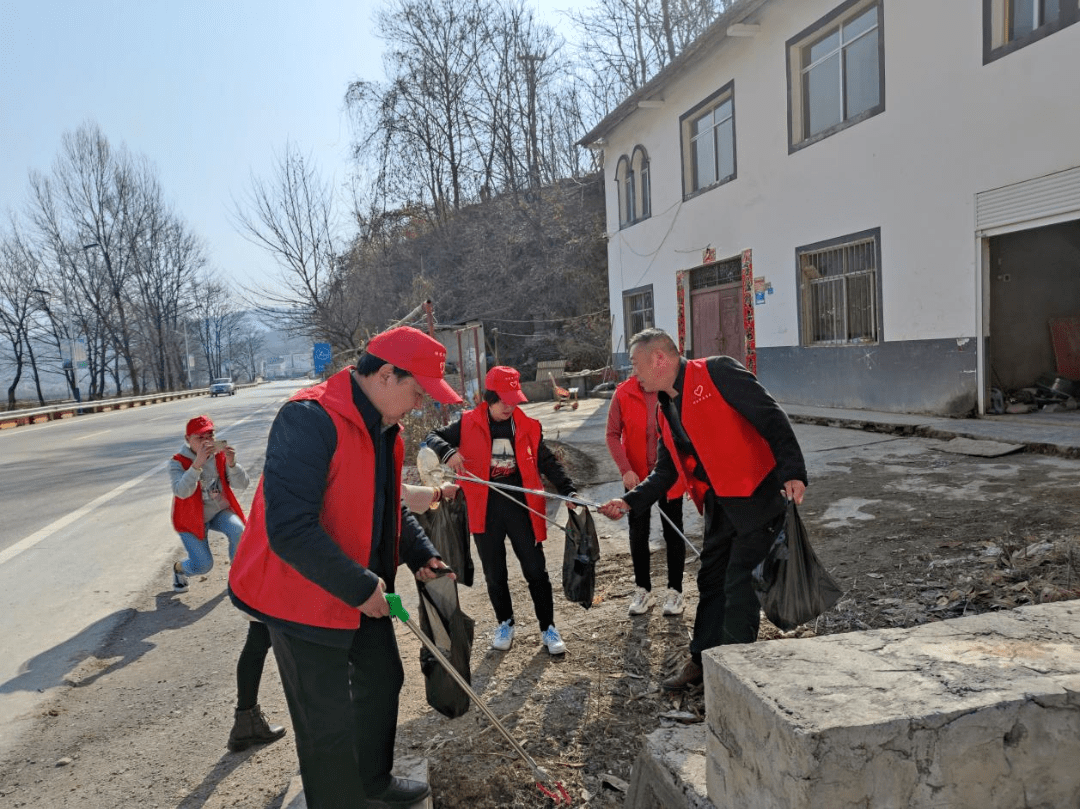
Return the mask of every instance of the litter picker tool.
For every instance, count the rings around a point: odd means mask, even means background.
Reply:
[[[440,485],[448,480],[462,480],[483,485],[498,490],[513,491],[545,497],[588,507],[599,510],[602,504],[575,497],[571,497],[542,490],[537,490],[485,480],[467,471],[463,474],[457,474],[449,466],[442,464],[434,451],[430,447],[424,446],[418,451],[417,462],[418,471],[425,485]],[[661,516],[676,533],[680,536],[699,560],[702,555],[680,529],[661,511]]]
[[[458,474],[450,467],[441,463],[434,451],[430,447],[424,446],[418,451],[417,462],[419,474],[426,485],[437,485],[448,480],[462,480],[483,485],[497,490],[512,491],[536,495],[598,509],[601,504],[575,497],[571,497],[542,490],[537,490],[485,480],[467,471],[463,474]]]
[[[440,463],[434,451],[429,447],[424,446],[418,451],[417,466],[422,484],[426,486],[440,486],[449,480],[464,479],[474,482],[488,483],[479,478],[467,473],[467,476],[458,476],[448,467]],[[564,532],[565,527],[543,513],[532,508],[495,485],[491,486],[497,493],[530,512],[544,519]]]
[[[434,642],[410,621],[410,616],[402,604],[399,594],[390,593],[385,595],[392,616],[397,618],[414,633],[425,647],[465,691],[510,744],[535,775],[537,788],[557,805],[561,804],[570,805],[570,797],[562,783],[554,780],[538,766],[534,760],[514,738],[496,716],[478,696],[465,679],[446,658]]]

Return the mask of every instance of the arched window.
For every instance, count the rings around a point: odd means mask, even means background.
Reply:
[[[631,173],[637,176],[638,180],[637,187],[637,195],[635,208],[637,216],[635,221],[647,218],[651,215],[651,190],[649,160],[646,150],[638,144],[634,149],[631,161]]]
[[[635,222],[634,179],[634,173],[628,158],[624,154],[618,161],[615,180],[617,184],[619,205],[619,213],[620,227],[624,227]]]

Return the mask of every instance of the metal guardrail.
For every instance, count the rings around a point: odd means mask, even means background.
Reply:
[[[161,392],[133,397],[105,399],[80,402],[72,401],[40,408],[0,412],[0,429],[2,429],[71,417],[82,414],[104,412],[199,396],[209,395],[209,387],[197,389]],[[253,386],[249,385],[236,385],[237,389]]]

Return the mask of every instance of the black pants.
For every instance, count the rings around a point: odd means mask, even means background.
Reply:
[[[489,499],[485,533],[473,535],[483,569],[489,597],[499,623],[505,622],[514,616],[509,584],[505,540],[508,535],[527,583],[541,632],[554,624],[553,595],[542,545],[536,541],[529,512],[523,507],[492,493],[490,497],[503,499],[501,504]]]
[[[649,544],[651,508],[638,513],[632,510],[628,516],[629,542],[636,586],[651,592],[650,550]],[[686,546],[682,537],[677,534],[667,522],[662,519],[663,535],[666,547],[667,569],[667,587],[678,592],[682,592],[686,552]],[[674,499],[661,499],[658,504],[660,509],[675,525],[681,531],[683,527],[682,496]]]
[[[238,661],[236,670],[237,686],[237,710],[249,710],[257,704],[260,684],[266,656],[271,647],[270,633],[265,623],[250,620],[246,641]]]
[[[764,558],[784,519],[783,511],[759,527],[739,534],[711,493],[706,496],[704,514],[704,540],[698,577],[698,603],[690,649],[693,660],[700,665],[703,650],[726,644],[750,643],[756,640],[760,622],[760,605],[752,584],[752,571]]]
[[[348,650],[305,641],[271,626],[270,634],[290,713],[307,805],[312,809],[353,809],[364,804],[365,796],[384,792],[391,780],[400,691],[405,679],[391,618],[374,619],[364,616]]]

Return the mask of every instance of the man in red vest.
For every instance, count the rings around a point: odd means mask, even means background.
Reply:
[[[519,371],[505,366],[494,366],[486,374],[484,402],[448,426],[429,433],[424,442],[458,475],[469,474],[484,480],[537,490],[542,490],[541,473],[553,483],[562,495],[575,495],[575,485],[543,441],[541,424],[523,413],[517,405],[527,400],[521,389]],[[466,496],[469,523],[483,568],[489,596],[499,624],[490,643],[494,650],[510,650],[515,632],[514,612],[508,582],[505,542],[507,535],[527,581],[543,643],[551,655],[563,654],[566,646],[554,624],[553,594],[541,542],[546,538],[545,497],[506,491],[507,497],[482,484],[458,480]]]
[[[646,478],[656,462],[658,437],[656,392],[643,390],[636,376],[631,376],[617,387],[609,407],[606,434],[609,451],[620,472],[624,486],[629,491]],[[685,611],[682,590],[686,551],[685,542],[676,530],[681,531],[683,526],[682,501],[685,490],[680,481],[659,500],[659,507],[671,522],[663,521],[662,527],[666,550],[668,591],[663,608],[663,615],[680,615]],[[651,509],[628,514],[629,543],[635,579],[636,590],[628,606],[628,614],[632,616],[644,614],[656,602],[652,593],[649,542]]]
[[[807,483],[805,460],[786,414],[749,371],[731,357],[721,356],[686,361],[669,335],[660,329],[647,329],[630,338],[630,362],[643,390],[658,392],[663,442],[658,451],[657,464],[648,477],[624,496],[607,502],[600,511],[612,519],[649,507],[681,479],[706,521],[698,582],[699,595],[689,659],[678,674],[662,682],[663,689],[674,692],[702,682],[701,652],[722,644],[755,642],[760,621],[760,607],[752,585],[752,570],[762,561],[785,519],[787,498],[801,503]]]
[[[444,566],[424,532],[402,503],[401,476],[404,448],[399,421],[422,403],[425,392],[444,404],[462,401],[443,379],[446,351],[440,343],[417,330],[402,326],[372,337],[354,368],[346,368],[319,385],[301,391],[280,409],[269,434],[264,470],[229,578],[230,593],[235,605],[267,624],[293,723],[306,802],[311,809],[355,809],[362,806],[409,807],[431,794],[427,784],[391,776],[400,691],[405,679],[385,594],[393,591],[397,567],[404,561],[420,581],[431,581]]]

